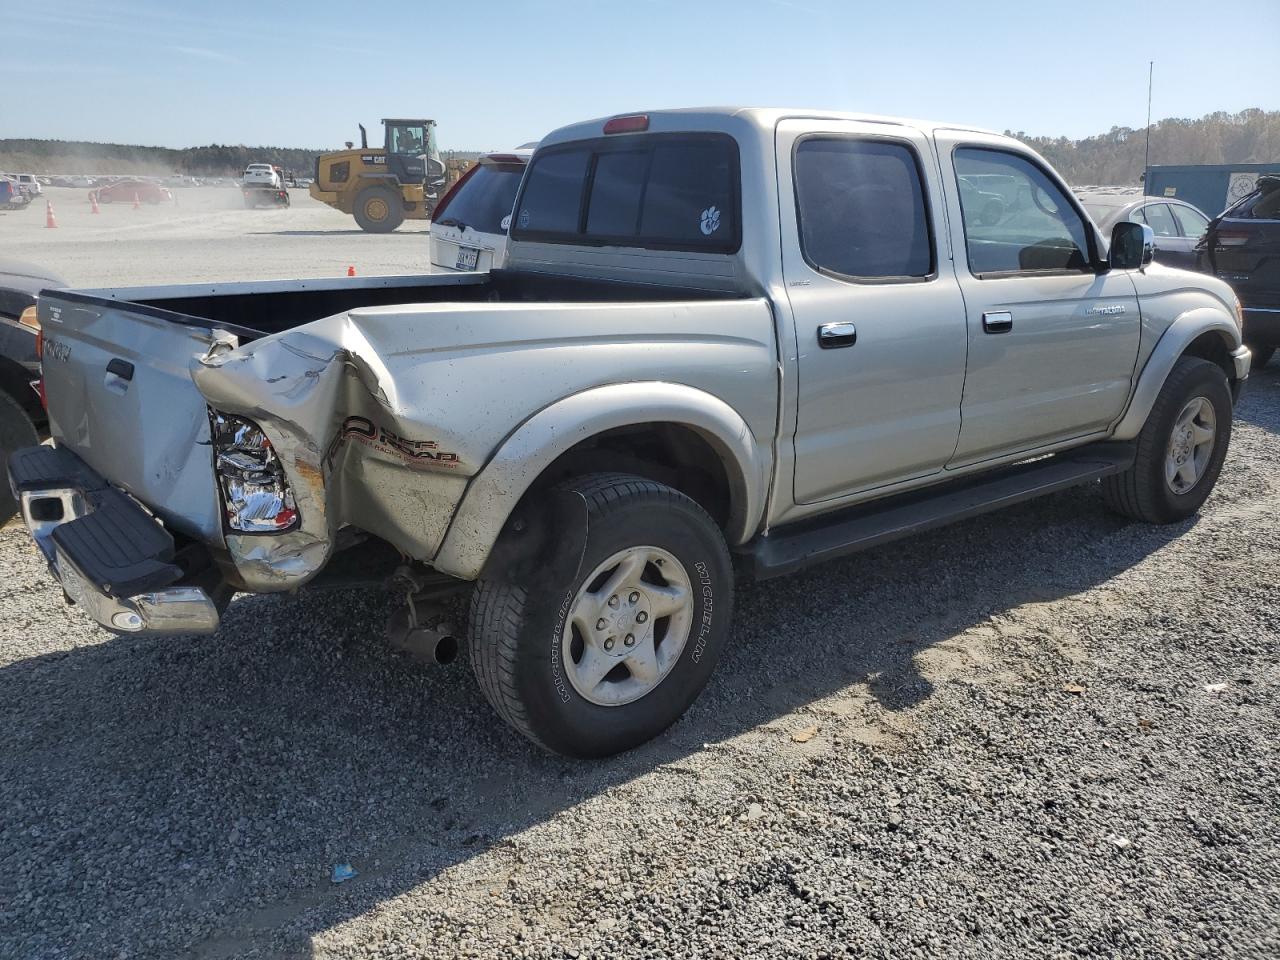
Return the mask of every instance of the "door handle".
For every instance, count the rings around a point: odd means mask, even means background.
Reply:
[[[982,321],[984,332],[991,334],[1007,333],[1013,329],[1013,320],[1011,312],[1005,311],[983,312]]]
[[[108,363],[106,368],[108,373],[127,381],[131,381],[134,374],[134,364],[117,357],[111,359]]]
[[[852,346],[856,341],[856,325],[851,322],[834,322],[818,326],[818,338],[819,346],[823,349],[831,349]]]

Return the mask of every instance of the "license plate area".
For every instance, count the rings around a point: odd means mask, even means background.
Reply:
[[[477,269],[480,250],[477,248],[459,246],[455,267],[457,270],[472,271]]]

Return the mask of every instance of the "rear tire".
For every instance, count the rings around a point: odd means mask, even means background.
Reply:
[[[1181,357],[1170,372],[1137,439],[1137,456],[1131,469],[1102,480],[1104,498],[1111,509],[1130,518],[1156,524],[1174,523],[1190,516],[1198,510],[1214,487],[1229,445],[1233,411],[1229,383],[1223,370],[1212,362],[1194,357]]]
[[[1265,367],[1275,352],[1276,346],[1261,346],[1249,345],[1252,353],[1251,370],[1260,370]]]
[[[696,502],[670,487],[628,474],[595,474],[567,481],[557,489],[580,496],[586,505],[586,542],[580,561],[564,565],[548,557],[543,570],[577,571],[542,576],[540,585],[480,578],[472,597],[467,643],[474,671],[484,695],[508,724],[544,748],[571,756],[592,757],[622,752],[654,737],[678,719],[703,689],[728,639],[733,597],[733,576],[729,555],[718,527]]]
[[[398,193],[385,186],[366,187],[357,196],[353,212],[356,220],[360,227],[367,232],[382,233],[392,232],[404,221],[404,214],[401,198]]]
[[[8,484],[7,463],[11,451],[39,444],[39,435],[33,421],[21,404],[8,393],[0,392],[0,523],[5,522],[17,512],[17,504]]]

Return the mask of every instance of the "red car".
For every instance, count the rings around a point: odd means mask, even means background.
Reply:
[[[167,189],[151,182],[136,180],[121,180],[95,189],[99,203],[122,202],[133,202],[136,197],[143,202],[156,204],[173,199],[172,193]]]

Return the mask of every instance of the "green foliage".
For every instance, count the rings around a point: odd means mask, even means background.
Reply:
[[[252,162],[268,162],[302,174],[313,169],[319,151],[273,147],[250,147],[243,145],[213,145],[181,149],[72,141],[0,139],[0,169],[41,174],[144,174],[157,175],[180,174],[200,176],[237,176]]]
[[[1207,164],[1269,162],[1280,160],[1280,111],[1269,111],[1253,108],[1236,113],[1216,112],[1196,120],[1167,118],[1152,125],[1150,144],[1150,164]],[[1076,141],[1065,138],[1033,137],[1020,132],[1011,134],[1036,149],[1073,185],[1106,185],[1137,184],[1142,173],[1146,132],[1145,128],[1114,127],[1107,133]]]

